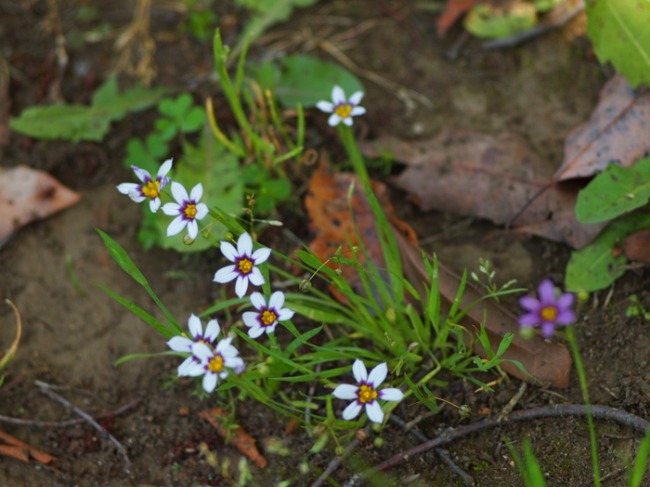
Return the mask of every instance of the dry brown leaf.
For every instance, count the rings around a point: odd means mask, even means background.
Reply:
[[[237,447],[239,451],[255,463],[260,468],[265,468],[268,464],[266,458],[260,453],[255,444],[255,439],[240,427],[232,429],[224,427],[223,423],[224,419],[228,417],[228,413],[219,407],[207,410],[203,410],[198,413],[199,417],[208,421],[228,443],[232,444]]]
[[[591,176],[605,169],[608,163],[614,161],[623,166],[630,166],[650,152],[650,137],[648,137],[648,126],[650,126],[650,91],[646,89],[633,90],[622,75],[617,74],[602,88],[598,104],[588,121],[574,129],[565,140],[564,162],[555,175],[555,180],[564,180],[574,178]]]
[[[0,243],[20,227],[34,220],[44,218],[78,202],[80,194],[73,191],[60,184],[57,180],[48,174],[25,166],[20,166],[10,169],[0,170]]]
[[[438,37],[443,38],[449,30],[456,22],[461,17],[476,4],[480,0],[447,0],[444,8],[437,20],[436,25],[436,30]]]
[[[646,263],[646,264],[650,263],[650,230],[642,230],[629,235],[625,239],[623,243],[623,253],[629,260]]]
[[[578,249],[591,241],[603,228],[602,224],[580,224],[575,217],[576,188],[553,182],[554,165],[537,156],[520,137],[510,133],[492,135],[460,130],[444,130],[432,139],[421,141],[406,141],[390,136],[381,138],[371,144],[364,144],[363,151],[371,157],[387,151],[408,166],[393,182],[413,196],[416,202],[424,211],[434,209],[486,218],[498,224],[509,224],[516,217],[514,224],[523,231],[566,243]]]
[[[375,219],[359,183],[354,175],[341,173],[331,174],[322,162],[311,180],[305,202],[310,219],[310,227],[316,236],[310,247],[321,260],[325,261],[334,255],[340,245],[347,247],[350,238],[353,245],[360,244],[353,238],[355,224],[369,256],[375,264],[383,266],[383,259],[375,228]],[[519,330],[517,317],[493,301],[483,301],[472,307],[460,323],[473,333],[477,331],[487,315],[486,327],[492,348],[496,350],[504,335],[509,332],[516,336],[503,358],[520,361],[529,373],[543,382],[558,387],[568,387],[571,359],[567,349],[563,345],[550,343],[537,336],[529,341],[516,337]],[[384,185],[373,181],[373,188],[392,227],[400,248],[405,276],[420,293],[424,296],[424,284],[428,282],[428,277],[423,270],[421,253],[415,233],[409,225],[395,217]],[[460,283],[460,278],[440,264],[439,288],[447,310],[454,299]],[[363,292],[359,277],[351,266],[343,266],[343,274],[357,292]],[[468,284],[461,303],[466,308],[480,297],[480,292]],[[513,364],[505,364],[503,369],[514,376],[526,380],[531,379]],[[348,190],[354,181],[354,190],[348,202]],[[484,350],[477,348],[477,353],[483,357],[487,355]],[[345,302],[345,297],[335,293],[336,298]]]
[[[0,431],[0,440],[6,444],[0,444],[0,454],[5,455],[24,462],[28,462],[30,456],[38,462],[42,464],[49,464],[56,458],[37,449],[2,431]]]

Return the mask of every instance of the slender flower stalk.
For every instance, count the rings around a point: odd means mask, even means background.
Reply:
[[[161,205],[160,194],[170,181],[167,175],[171,169],[173,159],[168,159],[160,167],[155,179],[153,179],[148,171],[133,165],[131,167],[137,177],[141,182],[141,184],[135,183],[122,183],[117,186],[118,191],[129,196],[133,202],[140,203],[149,200],[149,204],[150,210],[155,214]]]
[[[384,418],[384,413],[377,400],[379,399],[389,401],[401,401],[404,396],[403,392],[399,389],[395,388],[386,388],[379,390],[379,387],[385,379],[388,371],[386,362],[379,364],[371,370],[369,375],[363,361],[356,359],[353,365],[353,374],[358,385],[344,384],[338,385],[333,392],[334,396],[340,399],[349,400],[353,401],[344,409],[342,415],[345,420],[352,420],[365,408],[366,413],[371,421],[377,423],[382,423]]]

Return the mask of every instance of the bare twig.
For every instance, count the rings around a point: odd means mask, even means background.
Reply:
[[[58,421],[44,421],[24,419],[0,415],[0,422],[24,426],[47,428],[52,427],[65,427],[74,425],[84,423],[86,419],[73,419]],[[124,413],[137,406],[141,402],[142,398],[139,398],[109,412],[103,413],[95,416],[95,419],[100,419],[108,417],[117,416]]]
[[[519,389],[502,410],[498,417],[499,422],[500,421],[507,417],[511,412],[519,401],[525,392],[527,388],[527,383],[523,380]]]
[[[384,471],[410,459],[415,456],[427,451],[450,443],[460,438],[476,432],[513,422],[517,422],[546,417],[571,416],[583,416],[587,414],[587,407],[583,405],[551,405],[547,406],[518,411],[514,412],[499,422],[498,418],[492,418],[476,423],[457,428],[451,428],[445,431],[437,437],[396,455],[376,466],[369,471],[360,475],[364,477],[374,472]],[[650,428],[650,422],[640,417],[619,409],[600,405],[591,405],[591,411],[592,417],[612,420],[640,431],[645,431]]]
[[[103,427],[99,424],[89,415],[52,390],[52,385],[39,381],[35,381],[35,383],[39,388],[42,393],[53,399],[68,408],[83,419],[92,426],[105,438],[112,442],[127,464],[131,463],[126,450],[122,444]]]
[[[311,487],[321,487],[324,483],[331,475],[340,465],[344,458],[348,456],[357,446],[360,442],[355,438],[346,446],[343,455],[337,456],[332,459],[325,470],[317,479],[312,485]]]
[[[456,464],[451,458],[446,450],[437,447],[435,450],[436,455],[443,461],[454,474],[461,478],[466,486],[475,486],[475,482],[473,478]],[[394,414],[390,414],[389,420],[399,426],[405,431],[409,432],[418,438],[420,441],[424,442],[431,441],[427,437],[416,428],[405,422]]]

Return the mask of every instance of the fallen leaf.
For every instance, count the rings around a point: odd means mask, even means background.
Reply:
[[[365,154],[372,157],[382,152],[390,152],[399,161],[408,166],[393,182],[414,197],[416,204],[425,211],[432,209],[486,218],[498,224],[514,224],[519,230],[566,243],[577,248],[587,245],[600,231],[605,224],[583,224],[577,221],[574,210],[577,190],[572,183],[557,183],[553,180],[554,166],[536,155],[521,138],[509,132],[493,135],[452,129],[444,130],[430,140],[406,141],[391,136],[383,137],[372,143],[361,145]]]
[[[624,239],[623,246],[623,253],[629,260],[646,263],[650,263],[650,230],[643,230],[631,234]]]
[[[212,409],[200,411],[198,414],[201,418],[207,420],[212,426],[216,428],[219,434],[224,438],[226,442],[232,444],[237,447],[239,451],[256,464],[260,468],[265,468],[268,464],[266,458],[260,453],[255,444],[255,439],[247,433],[241,427],[233,428],[226,428],[223,424],[224,419],[228,417],[228,413],[224,410],[218,407]]]
[[[384,263],[375,228],[374,217],[359,183],[354,175],[342,173],[331,174],[322,162],[311,179],[305,205],[310,218],[310,227],[316,236],[309,247],[323,262],[333,256],[340,245],[359,244],[354,237],[355,224],[369,256],[378,266]],[[569,352],[563,345],[547,342],[540,337],[524,340],[518,336],[519,326],[515,316],[495,302],[486,300],[470,307],[480,296],[480,292],[468,283],[461,304],[470,310],[460,323],[471,331],[477,331],[487,315],[485,324],[492,348],[496,350],[506,332],[515,333],[515,338],[503,358],[520,361],[532,376],[556,387],[567,387],[571,362]],[[372,186],[393,229],[399,246],[405,276],[420,294],[424,296],[424,284],[428,282],[428,277],[424,271],[416,235],[410,226],[395,216],[384,185],[373,181]],[[444,304],[448,309],[455,296],[461,280],[458,276],[440,264],[439,287]],[[362,292],[356,272],[350,265],[341,269],[353,287]],[[513,364],[504,364],[502,368],[513,376],[526,380],[531,379]],[[354,183],[354,189],[348,202],[349,187]],[[485,351],[477,347],[476,352],[485,358]],[[335,294],[344,303],[346,297]]]
[[[25,462],[29,462],[29,458],[31,457],[41,464],[49,464],[56,458],[33,447],[2,431],[0,431],[0,440],[6,444],[0,444],[0,454]]]
[[[608,163],[615,162],[622,166],[630,166],[650,152],[650,139],[648,135],[648,126],[650,122],[650,91],[646,89],[633,90],[622,75],[618,74],[607,82],[601,91],[598,104],[587,122],[575,128],[565,140],[563,165],[556,172],[554,179],[559,180],[591,176],[605,169]]]
[[[447,0],[444,9],[441,13],[436,23],[436,30],[438,37],[442,38],[446,35],[448,31],[458,20],[462,16],[476,4],[480,0]]]
[[[23,166],[8,169],[0,169],[0,243],[20,227],[34,220],[44,218],[78,202],[80,194],[73,191],[60,184],[56,179],[46,173]]]

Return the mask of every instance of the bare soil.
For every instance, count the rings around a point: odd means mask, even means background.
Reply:
[[[212,305],[216,294],[211,278],[219,263],[217,254],[183,256],[159,250],[144,252],[135,239],[141,211],[114,188],[131,177],[122,164],[125,141],[150,129],[154,114],[145,111],[116,124],[102,144],[37,141],[12,132],[8,146],[0,147],[0,166],[24,164],[47,171],[84,196],[80,204],[50,218],[26,226],[0,248],[0,298],[13,300],[22,315],[24,337],[0,391],[0,414],[27,420],[57,421],[74,416],[38,391],[36,379],[64,388],[58,392],[89,413],[104,413],[132,403],[127,412],[100,421],[126,448],[132,463],[127,465],[111,443],[86,424],[56,428],[0,423],[0,429],[58,458],[50,467],[0,457],[0,486],[162,486],[229,485],[236,483],[240,454],[195,413],[218,404],[216,397],[202,401],[193,396],[194,384],[174,379],[176,361],[163,358],[129,362],[116,368],[113,363],[124,354],[165,350],[160,336],[113,301],[99,287],[105,286],[147,308],[149,301],[142,289],[117,267],[103,247],[95,229],[102,228],[124,246],[178,319]],[[364,80],[369,115],[358,122],[361,137],[370,138],[386,133],[415,138],[431,136],[443,128],[458,127],[493,133],[511,131],[523,136],[540,155],[561,163],[564,138],[570,129],[588,118],[607,75],[594,59],[579,20],[515,49],[483,51],[480,42],[471,39],[457,46],[463,30],[458,26],[442,41],[434,33],[435,15],[405,0],[326,1],[295,14],[289,22],[273,28],[274,38],[263,38],[250,55],[256,60],[304,51],[328,59],[328,53],[316,47],[321,39],[345,48],[342,52],[362,68],[429,98],[431,105],[398,99],[397,92]],[[34,1],[0,2],[0,47],[11,68],[11,114],[55,98],[58,85],[66,102],[85,103],[116,63],[115,38],[132,18],[132,2]],[[585,362],[593,403],[612,406],[647,418],[650,401],[650,324],[640,318],[626,318],[627,297],[634,292],[649,307],[646,270],[631,272],[610,291],[596,293],[582,311],[576,331]],[[394,192],[394,202],[401,216],[413,225],[427,250],[436,252],[443,263],[455,269],[476,268],[478,256],[492,260],[502,281],[513,278],[531,288],[545,275],[560,283],[569,254],[567,247],[512,233],[473,218],[417,210],[402,193]],[[447,446],[450,458],[479,485],[522,486],[508,448],[530,438],[549,485],[582,486],[592,485],[588,435],[584,418],[565,417],[531,421],[474,434]],[[265,470],[250,466],[255,479],[247,485],[311,484],[335,457],[332,449],[309,455],[314,439],[301,429],[286,434],[287,420],[254,403],[244,402],[237,410],[237,422],[254,435],[271,464]],[[155,1],[150,26],[156,42],[157,83],[202,97],[219,93],[211,74],[211,46],[179,33],[182,13]],[[419,423],[418,429],[430,438],[447,428],[470,423],[499,413],[521,387],[518,380],[498,382],[494,393],[476,392],[471,384],[455,380],[435,393],[449,401],[471,407],[471,417],[463,419],[450,408]],[[610,486],[625,485],[626,469],[639,443],[640,433],[607,421],[597,421],[601,470]],[[331,485],[342,484],[362,466],[376,464],[421,442],[392,423],[382,433],[383,447],[366,440],[332,474]],[[388,472],[380,485],[464,485],[431,451],[413,458]],[[105,21],[112,29],[104,39],[67,46],[69,61],[63,74],[57,68],[51,5],[56,5],[63,33],[87,31]],[[574,372],[569,390],[556,390],[529,385],[515,409],[583,402]],[[226,41],[232,44],[245,21],[245,12],[227,2],[215,2]],[[13,339],[14,317],[8,305],[0,305],[0,349]],[[318,130],[309,135],[315,144],[336,143],[332,133],[317,117],[311,119]],[[92,4],[100,10],[100,20],[85,25],[75,18],[79,6]],[[404,403],[395,412],[408,422],[426,411],[414,403]],[[280,218],[306,226],[301,210],[286,208]],[[231,461],[227,474],[209,462],[204,448],[216,454],[218,465]],[[269,441],[281,440],[291,454],[272,453]],[[278,235],[262,237],[269,246]]]

